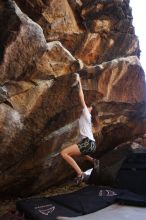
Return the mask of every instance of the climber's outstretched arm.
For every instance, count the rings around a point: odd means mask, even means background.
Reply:
[[[85,107],[86,105],[84,97],[84,95],[81,82],[80,77],[78,73],[76,73],[76,80],[78,81],[79,85],[79,95],[80,101],[82,106]]]

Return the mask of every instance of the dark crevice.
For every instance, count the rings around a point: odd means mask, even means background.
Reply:
[[[13,40],[14,42],[16,38],[20,29],[20,26],[21,22],[17,15],[16,14],[14,6],[8,1],[3,1],[3,6],[4,7],[0,8],[0,43],[0,65],[2,62],[4,57],[5,49]]]
[[[13,105],[7,100],[4,102],[3,103],[7,105],[13,109],[14,109]]]
[[[37,1],[31,0],[15,0],[17,4],[23,12],[24,13],[28,15],[33,21],[37,22],[40,18],[42,16],[43,6],[41,7],[38,3],[37,5]]]

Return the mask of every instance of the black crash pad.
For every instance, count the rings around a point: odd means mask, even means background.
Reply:
[[[79,216],[82,214],[78,212],[78,213],[72,210],[60,205],[59,204],[55,202],[50,200],[51,199],[47,198],[42,197],[44,198],[39,198],[27,199],[21,200],[16,203],[16,208],[20,213],[24,214],[25,219],[30,220],[55,220],[57,216],[62,215],[66,215],[70,217],[74,217]]]
[[[16,202],[16,207],[19,212],[24,213],[25,218],[29,220],[55,220],[57,216],[63,216],[74,217],[83,215],[91,213],[97,211],[110,205],[114,203],[117,197],[121,192],[122,191],[109,187],[87,186],[87,187],[71,193],[54,196],[51,197],[33,198],[21,200]]]
[[[110,205],[114,203],[117,197],[121,192],[121,190],[115,189],[110,187],[98,186],[88,186],[76,192],[75,192],[62,195],[54,196],[50,198],[57,203],[62,205],[66,207],[82,214],[83,215],[91,213],[97,211]]]

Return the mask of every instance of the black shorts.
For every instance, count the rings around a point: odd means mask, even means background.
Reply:
[[[86,155],[91,155],[95,153],[96,149],[96,145],[95,141],[91,140],[87,137],[83,139],[82,138],[81,142],[80,142],[77,144],[81,153],[81,154]]]

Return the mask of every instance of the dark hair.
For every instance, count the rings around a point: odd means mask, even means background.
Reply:
[[[92,109],[91,113],[93,126],[98,126],[99,124],[98,112],[95,105],[93,104],[92,104],[88,107],[92,107]]]

